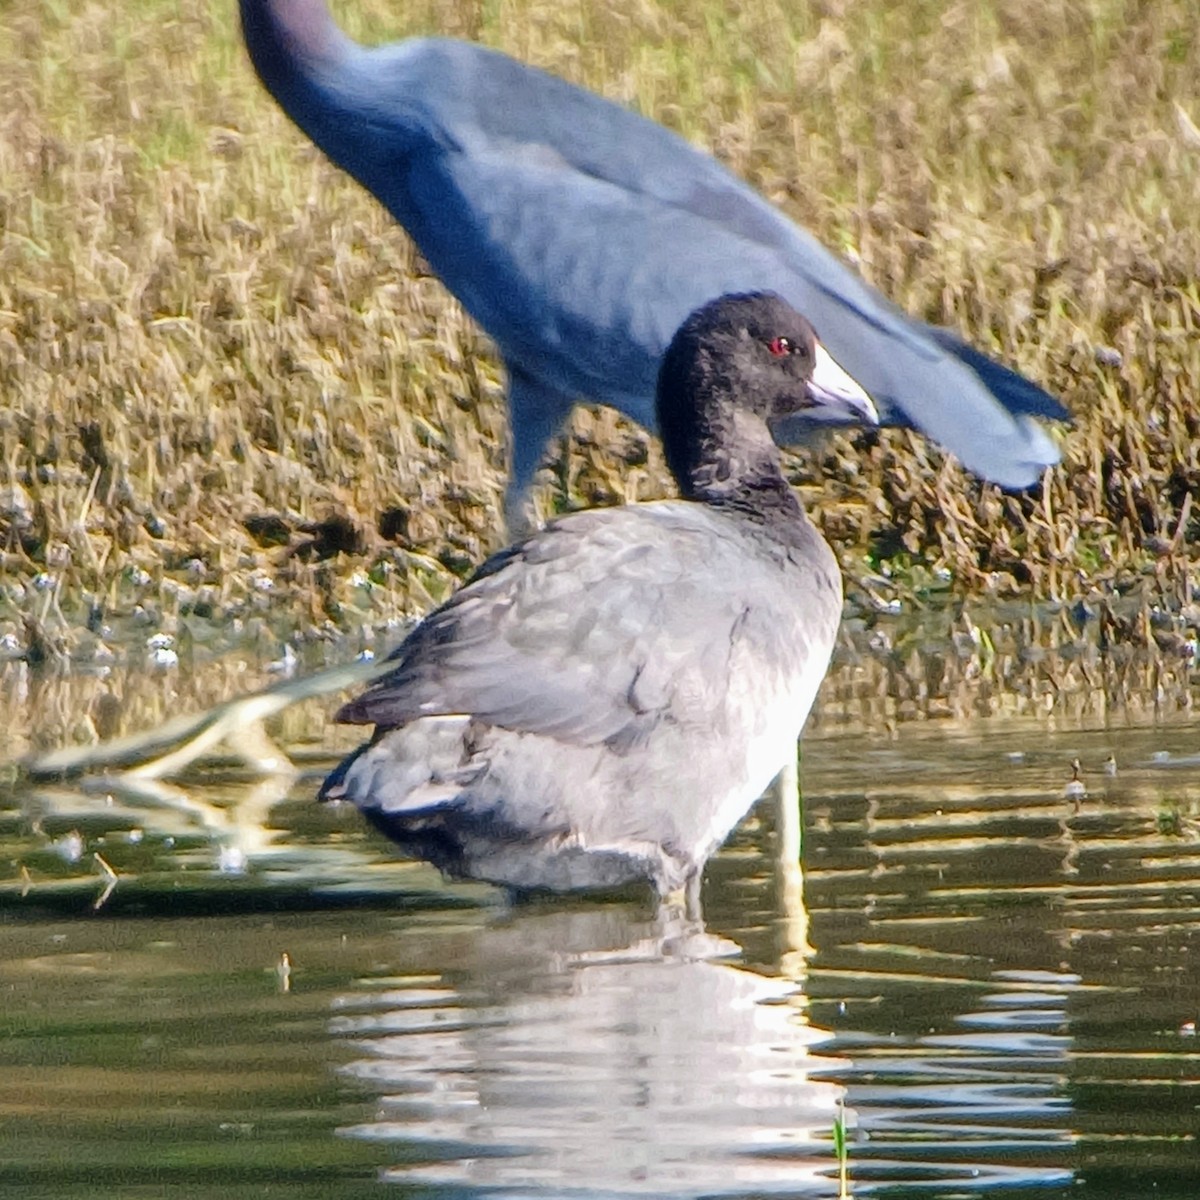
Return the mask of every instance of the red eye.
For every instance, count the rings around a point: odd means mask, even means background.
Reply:
[[[787,337],[780,336],[772,339],[768,347],[773,356],[782,357],[794,353],[795,348],[793,342]]]

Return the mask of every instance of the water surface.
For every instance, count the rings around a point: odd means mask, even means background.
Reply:
[[[261,781],[232,762],[193,766],[177,781],[136,791],[80,782],[14,785],[0,803],[0,1179],[6,1195],[385,1197],[827,1197],[839,1194],[833,1125],[848,1125],[850,1195],[897,1197],[1200,1196],[1200,773],[1198,728],[1185,705],[1140,704],[1044,712],[1031,685],[1026,716],[1008,718],[936,714],[970,677],[949,649],[937,670],[928,656],[906,685],[926,708],[905,721],[893,668],[846,655],[804,749],[805,875],[798,889],[778,877],[769,805],[755,810],[707,872],[703,936],[659,915],[647,898],[507,907],[486,886],[447,886],[428,867],[400,862],[352,813],[311,801],[329,749],[292,713],[271,728],[303,765],[299,778]],[[1086,795],[1067,794],[1076,756]]]

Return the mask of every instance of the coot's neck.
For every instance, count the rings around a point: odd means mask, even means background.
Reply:
[[[735,394],[736,382],[714,376],[702,360],[679,376],[664,372],[659,384],[658,421],[667,463],[684,498],[716,506],[736,509],[771,523],[804,523],[807,517],[782,472],[780,453],[764,420],[739,405]]]

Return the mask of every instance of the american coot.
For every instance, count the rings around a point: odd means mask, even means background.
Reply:
[[[1035,385],[970,348],[952,334],[909,320],[822,246],[714,160],[659,125],[578,87],[479,46],[447,39],[418,39],[367,50],[339,31],[322,0],[240,0],[244,37],[262,82],[289,115],[331,158],[368,188],[407,229],[439,277],[494,339],[507,366],[513,437],[513,472],[507,504],[511,516],[549,440],[580,397],[611,405],[652,429],[654,384],[661,353],[684,316],[709,298],[727,292],[773,289],[813,321],[830,351],[897,423],[910,424],[953,452],[975,473],[1007,487],[1027,487],[1060,455],[1033,417],[1065,418],[1063,406]]]
[[[774,294],[725,296],[690,315],[666,351],[658,379],[657,412],[667,460],[684,498],[574,513],[494,556],[451,600],[427,617],[393,654],[394,668],[337,714],[339,721],[377,725],[373,739],[338,766],[322,787],[323,798],[349,798],[404,849],[454,875],[486,880],[517,891],[596,889],[648,879],[662,896],[686,886],[693,909],[703,863],[789,758],[829,661],[842,609],[840,573],[834,555],[806,516],[783,476],[769,424],[789,417],[821,422],[877,422],[872,401],[817,343],[809,323]]]

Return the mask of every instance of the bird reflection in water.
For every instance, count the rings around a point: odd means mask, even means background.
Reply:
[[[629,905],[511,911],[483,928],[454,930],[431,942],[427,926],[413,954],[429,960],[401,978],[365,981],[363,990],[342,997],[331,1028],[358,1052],[343,1070],[379,1097],[375,1118],[340,1130],[342,1135],[403,1146],[403,1159],[383,1172],[389,1181],[485,1190],[490,1194],[705,1194],[720,1180],[722,1190],[807,1185],[827,1195],[835,1169],[829,1143],[843,1088],[812,1077],[838,1063],[819,1054],[830,1033],[810,1026],[794,982],[755,974],[728,961],[739,947],[664,914],[640,920]]]

